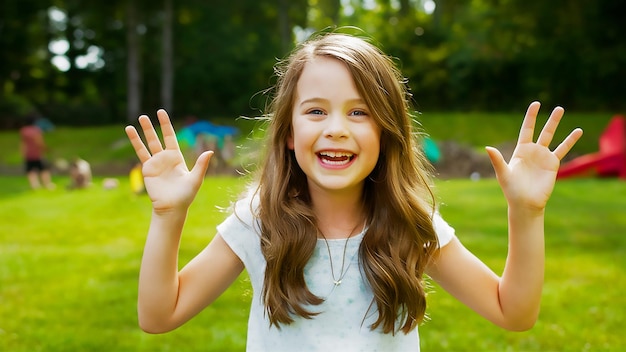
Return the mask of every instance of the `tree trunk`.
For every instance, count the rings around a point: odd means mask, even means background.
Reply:
[[[173,60],[173,36],[172,32],[173,22],[173,11],[172,0],[164,0],[164,12],[162,38],[162,72],[161,93],[162,107],[172,114],[173,110],[173,83],[174,79]]]
[[[127,44],[127,119],[130,123],[136,121],[141,109],[141,77],[139,55],[140,55],[139,40],[139,36],[137,30],[138,21],[137,16],[136,5],[134,0],[129,0],[127,10],[127,24],[126,28]]]
[[[279,0],[278,17],[279,23],[279,27],[281,42],[281,46],[283,53],[287,52],[291,46],[291,28],[289,18],[289,0]]]

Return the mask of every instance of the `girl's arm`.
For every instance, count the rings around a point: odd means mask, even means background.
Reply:
[[[138,318],[140,327],[145,331],[151,333],[161,333],[173,330],[185,323],[220,296],[235,280],[243,270],[243,264],[218,233],[205,249],[188,263],[180,272],[177,271],[178,241],[172,240],[163,232],[172,229],[169,219],[152,220],[142,260],[139,279],[138,300]],[[155,229],[164,224],[163,230]]]
[[[526,330],[534,325],[539,311],[544,273],[544,213],[546,204],[553,190],[560,161],[582,135],[582,130],[576,128],[553,152],[548,149],[563,113],[563,109],[559,107],[555,108],[535,143],[533,139],[536,117],[540,106],[539,102],[533,102],[529,107],[524,120],[516,148],[508,165],[498,150],[488,147],[487,151],[495,170],[498,181],[507,200],[508,210],[509,246],[505,268],[500,278],[455,239],[441,249],[440,255],[434,263],[427,268],[427,273],[445,289],[471,308],[497,325],[510,330]]]
[[[237,277],[243,269],[243,265],[236,255],[218,234],[205,249],[178,273],[178,251],[182,232],[188,210],[202,183],[212,152],[205,152],[199,156],[194,167],[189,171],[179,148],[175,133],[168,116],[164,109],[157,112],[163,136],[164,148],[149,118],[144,115],[138,119],[147,141],[144,145],[135,127],[129,126],[125,130],[142,165],[145,186],[152,203],[153,211],[140,270],[138,300],[138,310],[139,324],[145,331],[153,333],[165,332],[180,326],[217,298]]]

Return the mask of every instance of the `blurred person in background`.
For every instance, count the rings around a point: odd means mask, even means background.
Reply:
[[[24,159],[27,178],[32,189],[38,189],[43,186],[48,189],[54,189],[55,187],[51,180],[51,174],[49,166],[44,158],[47,148],[41,128],[36,125],[36,119],[33,115],[26,118],[24,126],[20,130],[20,145],[21,153]]]
[[[92,182],[92,174],[90,164],[86,160],[76,157],[70,165],[70,174],[71,182],[68,188],[71,189],[79,189],[86,188],[90,186]]]

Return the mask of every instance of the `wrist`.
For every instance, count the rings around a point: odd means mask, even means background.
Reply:
[[[514,215],[518,217],[528,218],[543,218],[545,214],[545,207],[524,206],[508,204],[508,209],[509,215]]]
[[[187,215],[187,208],[173,208],[161,209],[153,208],[152,212],[152,216],[154,220],[169,221],[175,221],[181,219],[185,219]]]

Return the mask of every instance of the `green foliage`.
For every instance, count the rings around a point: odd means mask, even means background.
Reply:
[[[58,188],[54,191],[30,192],[23,177],[0,177],[0,288],[0,350],[7,351],[240,351],[244,349],[251,288],[245,274],[212,305],[179,329],[163,335],[150,335],[139,331],[136,318],[136,299],[137,277],[150,214],[148,197],[131,194],[127,179],[121,177],[119,189],[104,190],[99,177],[91,189],[70,192],[63,189],[65,179],[57,179]],[[422,350],[477,351],[549,351],[618,350],[626,344],[622,331],[625,283],[621,280],[626,263],[626,219],[622,215],[626,190],[622,180],[569,180],[558,183],[546,213],[546,276],[541,315],[536,326],[528,332],[516,333],[503,331],[481,318],[436,286],[430,296],[428,313],[432,319],[420,327]],[[506,205],[495,180],[470,181],[456,180],[437,183],[437,195],[443,201],[442,214],[455,228],[462,242],[497,272],[503,268],[506,251]],[[180,266],[205,247],[226,214],[216,207],[227,207],[243,188],[246,178],[207,178],[190,211],[181,246]]]
[[[624,103],[618,88],[626,79],[624,71],[617,68],[626,63],[624,42],[618,39],[621,25],[616,15],[625,11],[624,4],[616,2],[596,2],[591,5],[569,0],[560,7],[548,2],[533,2],[514,0],[482,1],[436,1],[436,11],[431,15],[426,15],[420,6],[423,1],[406,1],[397,2],[381,1],[372,2],[350,1],[353,13],[342,18],[339,24],[360,26],[379,40],[385,52],[398,58],[413,90],[415,99],[423,106],[432,109],[478,110],[509,111],[521,101],[539,100],[550,105],[559,104],[582,110],[624,110]],[[314,28],[321,28],[312,22]]]
[[[0,97],[0,116],[4,116],[4,119],[0,120],[0,129],[11,128],[16,128],[21,126],[20,119],[32,112],[34,108],[31,102],[27,99],[25,97],[9,93]]]
[[[428,110],[514,111],[521,101],[539,100],[548,105],[560,104],[576,110],[621,112],[625,107],[621,86],[626,79],[626,45],[622,38],[622,13],[626,12],[625,2],[613,1],[582,2],[569,0],[556,6],[550,2],[513,0],[437,1],[435,11],[429,14],[423,8],[424,0],[375,0],[219,1],[182,0],[173,2],[173,54],[174,100],[172,111],[175,115],[237,116],[258,114],[265,106],[265,96],[261,93],[272,84],[272,66],[294,46],[294,27],[305,33],[335,26],[357,26],[373,36],[386,53],[396,57],[419,105]],[[0,14],[0,43],[4,49],[0,57],[0,97],[14,96],[27,102],[57,124],[80,125],[100,125],[126,121],[128,64],[127,19],[129,3],[136,5],[139,39],[139,73],[142,112],[152,111],[164,104],[161,95],[163,48],[162,40],[164,5],[144,0],[99,2],[66,0],[45,1],[4,2]],[[84,67],[73,65],[64,73],[50,63],[54,54],[47,45],[55,39],[65,39],[70,44],[65,56],[73,63],[97,48],[101,61]],[[11,127],[13,119],[25,114],[19,106],[0,101],[0,127]],[[47,12],[53,6],[68,15],[65,24],[51,21]]]
[[[190,92],[186,94],[177,94],[175,107],[179,115],[189,114],[213,117],[229,115],[235,117],[242,115],[258,114],[264,107],[263,102],[250,101],[256,93],[268,88],[268,82],[276,56],[281,56],[281,43],[277,31],[277,12],[263,2],[251,2],[221,1],[219,5],[212,2],[197,2],[190,4],[180,4],[180,17],[175,29],[176,35],[176,54],[175,58],[177,70],[175,92]],[[159,71],[155,70],[156,74],[149,76],[158,88]],[[153,95],[153,100],[147,102],[146,106],[159,106]],[[153,65],[159,65],[158,59]]]

